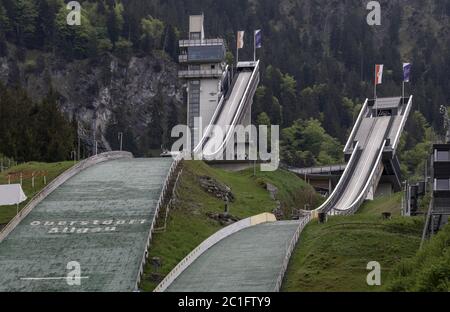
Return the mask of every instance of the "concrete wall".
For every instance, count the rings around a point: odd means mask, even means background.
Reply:
[[[200,102],[200,116],[202,117],[203,129],[205,129],[209,124],[213,116],[218,104],[218,94],[220,90],[219,84],[219,80],[215,79],[201,79]]]

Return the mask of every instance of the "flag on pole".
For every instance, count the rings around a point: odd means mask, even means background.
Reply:
[[[244,39],[245,31],[238,31],[237,36],[237,47],[238,49],[242,49],[244,46]]]
[[[375,85],[382,84],[382,80],[383,72],[384,65],[380,64],[377,64],[376,67],[376,76]]]
[[[403,70],[404,82],[410,82],[410,76],[411,72],[412,64],[408,63],[403,63]]]
[[[257,29],[259,30],[255,30],[254,37],[255,35],[255,48],[258,49],[262,47],[262,34],[261,29]]]

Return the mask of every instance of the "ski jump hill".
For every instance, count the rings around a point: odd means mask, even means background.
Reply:
[[[0,291],[24,291],[29,292],[40,291],[136,291],[140,280],[157,214],[164,200],[168,183],[178,163],[171,158],[147,159],[134,159],[130,153],[113,152],[98,155],[81,162],[57,178],[32,200],[0,234]],[[79,285],[69,285],[71,272],[79,267]]]

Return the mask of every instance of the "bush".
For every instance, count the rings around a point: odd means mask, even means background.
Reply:
[[[423,249],[419,251],[413,259],[402,262],[393,269],[391,282],[385,287],[390,291],[409,291],[432,292],[445,292],[450,291],[450,225],[448,225],[442,230],[425,245]]]

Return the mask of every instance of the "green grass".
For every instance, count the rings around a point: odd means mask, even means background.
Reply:
[[[366,203],[357,215],[333,217],[325,224],[319,224],[313,220],[305,229],[290,261],[283,285],[282,290],[291,292],[326,291],[384,291],[384,287],[392,277],[392,270],[401,261],[414,256],[419,247],[423,225],[423,218],[400,217],[400,209],[401,193],[391,196],[378,199],[372,202]],[[365,268],[370,261],[380,262],[382,283],[381,287],[367,285],[366,278],[369,271]],[[393,216],[392,220],[382,220],[381,212],[391,212]]]
[[[222,227],[218,222],[207,217],[207,212],[224,212],[224,202],[205,192],[200,186],[198,181],[200,176],[209,176],[230,187],[235,198],[234,202],[229,205],[229,213],[241,219],[265,212],[271,212],[276,206],[276,202],[270,197],[269,193],[264,187],[266,182],[272,183],[280,189],[277,199],[287,211],[294,207],[303,208],[304,203],[299,193],[306,193],[305,198],[320,202],[319,196],[299,178],[289,172],[280,170],[275,172],[257,172],[257,176],[253,178],[253,170],[247,170],[240,172],[230,172],[210,167],[203,162],[197,161],[184,162],[184,169],[178,189],[178,198],[174,208],[170,212],[166,231],[162,233],[155,233],[149,251],[149,258],[158,257],[163,265],[158,270],[151,265],[151,259],[146,267],[141,287],[145,291],[151,291],[158,285],[158,279],[168,274],[183,258],[203,241]]]
[[[32,172],[43,171],[47,172],[46,180],[47,184],[55,178],[68,169],[74,164],[71,160],[66,162],[47,163],[30,162],[13,167],[6,171],[0,173],[0,184],[8,184],[8,174],[18,174],[22,173],[24,177],[30,176]],[[42,189],[45,187],[43,177],[37,177],[35,180],[35,185],[33,189],[31,177],[23,179],[22,187],[27,197],[27,200],[19,205],[19,210],[23,209],[28,202]],[[0,228],[11,220],[16,214],[17,209],[15,205],[11,206],[0,206]],[[11,180],[11,184],[16,184],[20,183],[20,179]]]
[[[391,291],[408,291],[431,292],[450,292],[450,225],[446,225],[438,234],[424,244],[423,248],[412,258],[403,260],[401,263],[395,266],[392,274],[392,278],[389,282],[386,288]]]

